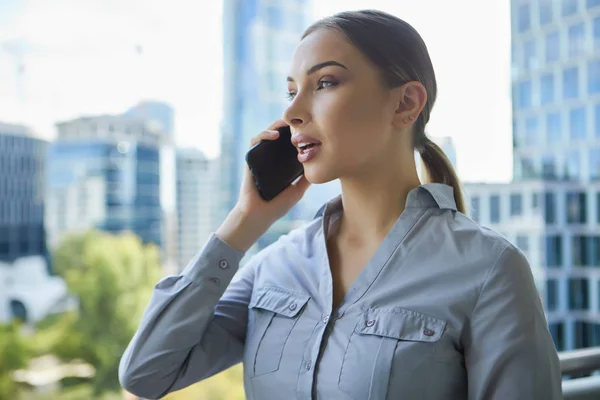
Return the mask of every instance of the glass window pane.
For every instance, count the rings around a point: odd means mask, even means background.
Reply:
[[[585,45],[585,37],[584,24],[580,22],[579,24],[569,27],[568,33],[569,47],[569,56],[572,57],[580,55],[583,53]]]
[[[563,99],[573,99],[578,97],[579,80],[578,79],[578,70],[577,66],[572,68],[569,68],[563,71]]]
[[[555,113],[551,113],[546,116],[546,123],[547,139],[549,144],[556,144],[561,142],[562,136],[562,131],[560,114],[557,112]]]
[[[531,23],[530,12],[530,8],[529,4],[525,4],[521,6],[517,9],[518,15],[518,31],[520,32],[524,32],[528,30],[529,30]]]
[[[541,76],[540,84],[541,90],[541,104],[544,105],[552,103],[554,100],[554,78],[553,74],[546,74]]]
[[[546,36],[545,44],[546,62],[550,63],[558,60],[560,56],[560,42],[559,33],[556,31],[548,34]]]
[[[588,93],[593,94],[600,93],[600,61],[595,60],[588,63]]]
[[[581,107],[573,108],[569,113],[569,135],[572,140],[578,140],[586,138],[586,115],[585,108]]]

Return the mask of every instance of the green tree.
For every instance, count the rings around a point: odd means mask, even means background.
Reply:
[[[79,306],[77,312],[67,314],[51,329],[58,329],[57,339],[51,351],[64,360],[81,359],[92,365],[97,371],[92,383],[95,396],[108,391],[116,391],[120,389],[118,378],[118,366],[121,355],[135,332],[155,284],[162,276],[159,251],[155,245],[143,245],[139,238],[132,234],[114,235],[97,231],[91,231],[81,235],[70,236],[64,240],[54,254],[56,272],[64,278],[71,293],[79,298]]]
[[[15,382],[12,380],[11,373],[16,370],[26,367],[31,355],[29,346],[26,340],[21,333],[17,323],[6,325],[0,325],[0,399],[13,399],[16,397],[17,389]]]

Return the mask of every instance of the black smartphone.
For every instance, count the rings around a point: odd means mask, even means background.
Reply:
[[[291,130],[289,126],[278,128],[280,134],[278,138],[274,140],[264,140],[251,148],[246,155],[246,161],[251,172],[260,195],[264,200],[269,201],[274,198],[304,173],[303,165],[297,159],[298,153],[297,149],[291,142]]]

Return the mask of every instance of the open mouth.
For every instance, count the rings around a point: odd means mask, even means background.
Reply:
[[[309,151],[309,150],[318,145],[315,143],[310,143],[308,144],[302,144],[298,146],[300,155],[301,154],[303,154]]]

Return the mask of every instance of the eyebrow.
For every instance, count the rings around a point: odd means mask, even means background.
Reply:
[[[329,66],[336,66],[348,70],[348,68],[342,64],[336,61],[330,60],[331,61],[326,61],[315,65],[308,69],[306,75],[310,75],[318,71],[319,70]],[[288,83],[289,82],[294,82],[293,78],[289,76],[287,78]]]

